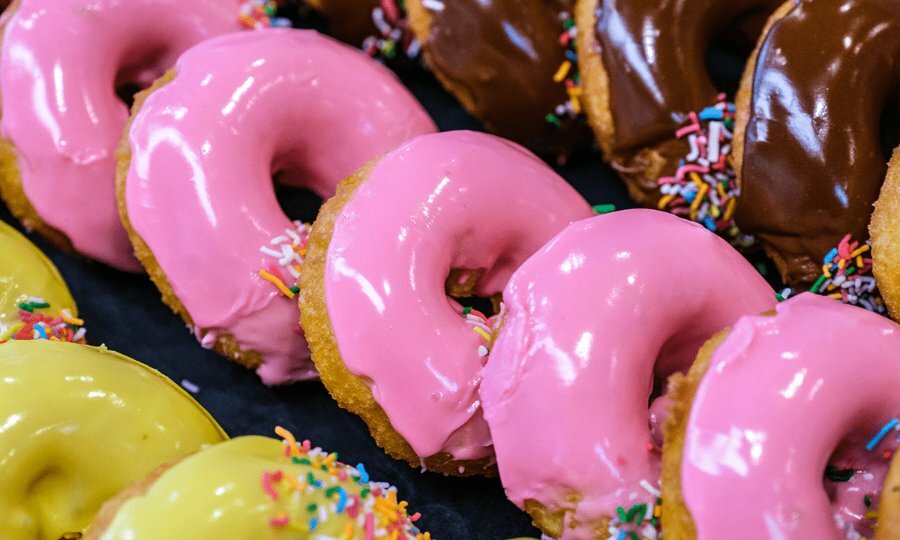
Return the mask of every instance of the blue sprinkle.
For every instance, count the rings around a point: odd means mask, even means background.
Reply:
[[[823,260],[824,265],[825,264],[829,264],[838,253],[838,252],[837,248],[832,248],[826,255]]]
[[[316,518],[312,518],[309,524],[309,531],[312,532],[317,527],[318,523],[318,519]]]
[[[872,451],[891,429],[895,428],[900,423],[900,419],[894,418],[887,422],[871,440],[867,443],[866,447],[865,447],[867,451]]]
[[[693,201],[696,197],[697,193],[696,191],[689,191],[691,192],[683,193],[683,195],[684,199],[689,203]]]
[[[698,116],[699,120],[723,120],[723,114],[721,110],[716,107],[707,107],[700,112]]]
[[[34,328],[40,335],[42,339],[48,339],[48,338],[47,334],[42,325],[35,325]]]
[[[624,530],[620,530],[616,540],[624,540],[626,536],[626,531]]]
[[[577,57],[576,53],[570,50],[567,50],[565,54],[567,59],[571,60],[572,62],[577,61]]]
[[[706,216],[702,219],[704,224],[710,231],[715,232],[716,230],[714,221],[708,216]]]
[[[369,482],[369,476],[363,464],[359,463],[356,468],[360,476],[359,484],[365,484]]]
[[[347,501],[347,493],[341,486],[338,492],[339,496],[339,500],[337,505],[336,510],[339,513],[343,512]]]
[[[270,20],[270,26],[276,28],[288,28],[292,26],[292,24],[290,20],[286,18],[281,17],[277,17]]]

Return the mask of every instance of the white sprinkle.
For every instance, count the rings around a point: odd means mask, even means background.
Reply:
[[[181,386],[190,393],[195,394],[199,393],[200,389],[197,385],[186,379],[181,380]]]
[[[660,497],[661,495],[660,491],[656,488],[648,481],[645,479],[640,481],[639,485],[649,493],[655,497]]]
[[[427,9],[434,11],[442,12],[445,8],[443,1],[439,0],[422,0],[422,5]]]

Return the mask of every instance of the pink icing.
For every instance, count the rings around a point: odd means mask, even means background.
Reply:
[[[23,189],[41,220],[68,237],[79,252],[116,267],[133,271],[141,270],[117,213],[114,191],[116,161],[114,153],[128,116],[128,108],[115,95],[115,85],[129,81],[145,87],[172,65],[179,54],[196,43],[211,36],[239,30],[236,2],[227,0],[23,0],[9,21],[2,39],[2,58],[0,62],[0,90],[3,112],[0,131],[16,148]]]
[[[127,211],[133,227],[150,248],[173,289],[193,319],[200,340],[209,346],[221,332],[233,335],[244,348],[260,352],[265,362],[258,371],[265,383],[276,384],[314,376],[305,340],[299,330],[296,300],[290,300],[257,273],[274,261],[259,250],[294,226],[280,208],[272,186],[272,172],[279,172],[279,181],[310,188],[323,197],[333,196],[337,183],[368,160],[413,136],[436,129],[424,110],[388,70],[359,51],[308,30],[274,29],[220,36],[192,48],[178,60],[175,79],[149,96],[137,115],[129,139],[133,154],[126,185]]]
[[[490,437],[482,416],[478,394],[482,361],[477,350],[484,343],[445,295],[444,283],[451,268],[483,269],[475,291],[484,298],[500,291],[515,268],[569,222],[591,215],[591,208],[565,181],[523,148],[493,136],[469,132],[450,132],[416,138],[383,158],[337,217],[328,255],[325,278],[326,303],[337,344],[347,369],[368,381],[375,399],[388,415],[394,428],[407,440],[418,455],[426,457],[445,450],[458,459],[476,459],[491,455]]]
[[[649,403],[655,380],[689,367],[704,340],[746,314],[762,312],[775,304],[774,292],[751,266],[724,241],[697,224],[655,210],[625,210],[571,224],[517,270],[504,291],[507,313],[484,372],[481,393],[485,414],[492,433],[501,479],[509,498],[520,507],[531,498],[554,510],[566,505],[565,496],[579,492],[582,498],[566,521],[576,518],[583,526],[565,531],[568,538],[592,538],[591,522],[637,503],[647,503],[652,511],[655,498],[651,490],[658,486],[661,454],[653,448]],[[662,401],[657,400],[652,416],[658,422]]]
[[[881,452],[897,447],[897,431],[891,431],[871,453],[863,447],[887,421],[900,414],[900,375],[896,356],[900,346],[900,331],[895,323],[867,311],[812,294],[803,294],[779,305],[775,317],[759,316],[742,318],[712,356],[709,370],[699,386],[689,417],[681,472],[684,499],[695,520],[699,539],[726,538],[736,529],[746,538],[839,539],[869,533],[869,522],[856,523],[854,518],[865,513],[864,494],[871,494],[874,508],[888,464]],[[857,471],[850,483],[823,483],[823,473],[828,464]],[[856,533],[839,528],[839,522],[856,529]]]

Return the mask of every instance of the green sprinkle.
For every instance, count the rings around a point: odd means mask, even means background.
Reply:
[[[571,29],[575,24],[574,18],[570,18],[565,21],[564,21],[563,25],[565,29]]]
[[[295,293],[295,294],[299,292],[299,287],[295,285],[295,286],[290,287],[289,290]]]
[[[625,511],[623,507],[619,506],[616,510],[619,520],[623,522],[627,522],[628,521],[626,512]]]
[[[872,502],[870,497],[869,495],[865,495],[864,498],[864,503],[867,508],[871,507]]]
[[[293,456],[291,459],[293,463],[298,464],[302,463],[301,462],[300,458],[296,457],[298,456]]]
[[[311,461],[307,458],[302,458],[300,459],[299,459],[298,463],[305,465],[311,465]]]
[[[561,126],[561,121],[554,114],[550,113],[548,113],[545,118],[547,122],[557,126]]]
[[[598,214],[606,214],[612,212],[616,210],[615,204],[600,204],[592,207],[594,212]]]
[[[307,511],[309,512],[313,512],[317,511],[318,506],[314,503],[312,503],[307,506]]]
[[[768,270],[765,264],[763,263],[757,263],[756,266],[757,271],[763,276],[767,276]]]
[[[777,301],[782,302],[786,299],[779,293],[777,292],[776,291],[775,296]]]
[[[365,498],[367,497],[370,491],[370,489],[368,488],[363,488],[360,493],[360,498],[364,499]]]
[[[325,493],[327,497],[331,497],[332,496],[340,490],[340,486],[333,486],[326,489]]]
[[[810,292],[817,293],[818,293],[821,286],[827,278],[824,274],[819,276],[819,277],[810,289]]]
[[[636,533],[634,531],[630,531],[629,534],[629,538],[630,536],[631,540],[640,540]]]
[[[308,472],[307,475],[307,483],[311,486],[315,487],[315,478],[312,472]]]
[[[465,307],[462,312],[463,316],[467,316],[472,310],[472,308],[470,307]]]

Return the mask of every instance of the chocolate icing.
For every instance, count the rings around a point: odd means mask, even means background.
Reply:
[[[786,281],[793,286],[807,285],[819,277],[823,256],[849,232],[858,240],[867,239],[866,228],[886,172],[879,128],[888,100],[896,100],[900,86],[900,70],[895,62],[900,55],[900,3],[895,0],[818,0],[801,2],[774,24],[761,47],[752,81],[752,98],[741,167],[742,195],[736,215],[737,223],[744,231],[760,238],[779,262]]]
[[[541,153],[559,153],[578,143],[590,141],[590,131],[583,122],[569,121],[558,127],[546,122],[545,116],[568,99],[563,85],[552,80],[554,74],[565,59],[564,50],[559,41],[563,28],[559,16],[560,12],[572,12],[574,0],[445,0],[443,11],[430,11],[430,33],[423,46],[428,63],[441,79],[460,99],[473,115],[482,120],[488,130],[519,142]]]
[[[780,4],[780,0],[676,0],[660,2],[656,0],[597,0],[595,36],[609,81],[609,103],[614,125],[614,139],[610,144],[611,155],[607,156],[632,184],[632,192],[642,204],[653,205],[659,197],[658,177],[674,174],[679,160],[689,152],[687,142],[675,140],[674,134],[688,113],[715,104],[718,92],[708,74],[706,53],[716,38],[746,47],[761,32],[766,16]],[[644,174],[649,159],[647,149],[657,152],[663,161],[657,175]]]
[[[323,15],[327,21],[329,34],[342,41],[357,47],[362,46],[364,40],[368,37],[379,33],[373,22],[372,15],[374,8],[380,6],[380,0],[315,0],[310,3],[314,9]]]

